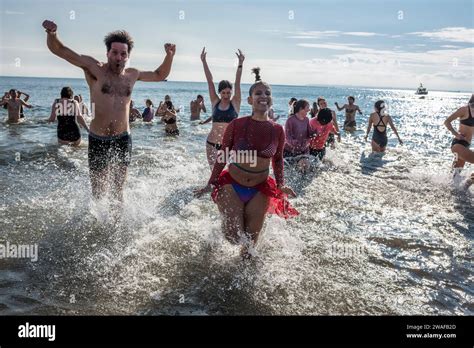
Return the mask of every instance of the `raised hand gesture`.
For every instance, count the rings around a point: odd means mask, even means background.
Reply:
[[[42,25],[48,33],[53,33],[57,31],[57,26],[54,22],[49,20],[45,20],[42,24]]]
[[[239,65],[243,65],[242,64],[245,59],[245,56],[244,55],[239,48],[237,53],[236,51],[236,56],[237,56],[239,61]]]
[[[176,52],[176,45],[171,43],[166,43],[164,46],[166,54],[169,55],[174,56]]]

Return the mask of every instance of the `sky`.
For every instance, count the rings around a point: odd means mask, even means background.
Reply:
[[[415,89],[421,82],[430,90],[474,91],[474,0],[280,0],[205,0],[130,0],[91,0],[0,0],[0,76],[83,77],[82,71],[50,53],[46,45],[46,35],[41,25],[44,19],[53,20],[58,26],[58,36],[64,44],[78,53],[90,55],[101,61],[106,61],[106,52],[103,38],[108,32],[119,29],[128,30],[136,44],[131,54],[130,65],[141,70],[155,70],[164,58],[164,43],[171,42],[178,46],[169,81],[206,81],[199,56],[202,48],[206,47],[208,60],[215,82],[223,79],[234,80],[237,58],[234,52],[239,48],[245,53],[243,83],[254,82],[250,70],[253,66],[260,66],[262,78],[271,84],[303,85],[353,86]]]

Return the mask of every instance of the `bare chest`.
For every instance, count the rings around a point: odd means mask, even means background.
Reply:
[[[121,79],[105,79],[102,81],[98,81],[97,88],[99,92],[105,96],[118,97],[130,97],[132,92],[132,82],[128,79],[125,78]]]

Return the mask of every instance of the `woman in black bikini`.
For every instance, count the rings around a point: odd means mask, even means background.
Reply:
[[[82,115],[79,103],[73,99],[73,90],[69,87],[64,87],[61,91],[61,98],[55,100],[52,106],[51,114],[48,120],[50,122],[54,122],[57,117],[58,124],[57,131],[58,143],[61,145],[68,145],[79,146],[81,142],[81,136],[78,123],[89,132],[89,129]]]
[[[474,163],[474,152],[469,149],[474,133],[474,119],[473,115],[474,105],[474,95],[473,93],[467,106],[463,106],[447,118],[444,124],[447,128],[454,136],[451,145],[451,150],[455,155],[455,160],[453,163],[453,168],[464,168],[465,162]],[[459,130],[457,131],[453,128],[452,123],[456,118],[460,120]]]
[[[207,53],[204,47],[201,54],[205,74],[208,85],[210,98],[212,105],[212,116],[199,124],[204,124],[213,121],[211,130],[207,138],[206,150],[208,162],[212,170],[216,160],[217,152],[221,147],[223,135],[228,124],[237,117],[240,111],[241,99],[241,93],[240,84],[242,72],[242,65],[245,57],[239,49],[237,54],[239,62],[236,74],[234,95],[231,98],[232,90],[232,84],[226,80],[219,81],[218,89],[219,97],[216,92],[211,73],[206,60]]]
[[[170,100],[166,100],[162,105],[163,110],[162,113],[162,119],[165,124],[165,130],[166,134],[171,135],[179,135],[179,130],[177,127],[177,113],[171,101]]]
[[[400,144],[403,144],[402,140],[401,140],[390,116],[386,113],[385,104],[384,100],[378,100],[374,106],[375,112],[370,115],[369,120],[365,141],[367,141],[368,135],[370,132],[372,125],[374,125],[374,131],[371,143],[373,152],[385,152],[388,140],[386,130],[387,132],[387,125],[391,125],[390,126],[397,137]]]

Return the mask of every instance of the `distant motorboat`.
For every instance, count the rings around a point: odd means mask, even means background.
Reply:
[[[427,89],[420,83],[420,85],[416,91],[415,94],[418,95],[427,95],[428,93]]]

